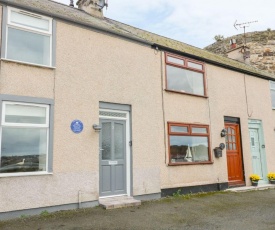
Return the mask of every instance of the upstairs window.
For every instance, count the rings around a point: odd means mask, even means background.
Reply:
[[[6,41],[4,45],[5,51],[4,58],[9,60],[13,60],[21,62],[34,64],[46,66],[52,66],[52,19],[47,17],[35,14],[25,11],[13,8],[8,7],[7,14],[6,35],[5,39]]]
[[[204,96],[206,95],[205,89],[204,64],[181,56],[171,55],[173,54],[166,53],[166,90],[189,94]]]
[[[186,164],[211,163],[211,160],[209,144],[209,126],[205,125],[190,124],[176,123],[168,123],[169,145],[170,160],[169,165]]]
[[[272,105],[272,109],[275,109],[275,81],[270,81],[270,89],[271,99]]]

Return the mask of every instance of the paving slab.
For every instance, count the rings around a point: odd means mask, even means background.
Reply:
[[[225,191],[236,192],[241,192],[254,191],[261,190],[270,189],[274,189],[275,187],[275,185],[269,184],[264,184],[266,185],[251,186],[237,187],[228,189]]]
[[[116,197],[112,197],[100,198],[99,201],[100,206],[104,207],[106,209],[110,209],[121,208],[126,207],[137,206],[141,205],[141,201],[139,200],[137,200],[130,196],[114,196]]]

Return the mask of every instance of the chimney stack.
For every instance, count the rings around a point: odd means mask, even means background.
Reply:
[[[236,45],[236,39],[230,39],[230,41],[231,49],[237,48],[236,47],[237,43]]]
[[[103,16],[103,10],[101,10],[105,7],[103,6],[107,6],[107,2],[106,4],[105,0],[78,0],[76,4],[77,4],[79,9],[83,10],[89,14],[93,16],[100,17],[102,18]]]

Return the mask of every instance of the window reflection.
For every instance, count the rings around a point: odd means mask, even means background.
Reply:
[[[3,127],[2,130],[1,155],[1,166],[0,171],[1,173],[24,172],[42,171],[46,171],[47,142],[47,129],[43,128],[19,128]]]
[[[207,161],[209,160],[208,153],[208,137],[188,136],[170,136],[170,149],[171,163],[182,162],[196,162]]]

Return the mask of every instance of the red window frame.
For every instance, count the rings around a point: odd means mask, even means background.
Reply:
[[[195,94],[191,93],[168,89],[168,83],[167,72],[167,67],[166,69],[166,91],[190,95],[201,97],[207,97],[206,83],[205,70],[205,64],[202,62],[197,61],[193,59],[188,58],[170,53],[165,52],[165,61],[166,67],[168,66],[166,65],[172,66],[183,69],[200,73],[204,74],[203,75],[203,79],[204,95]],[[169,61],[168,62],[168,57],[170,57],[178,59],[183,60],[183,65]],[[201,70],[196,68],[190,67],[188,66],[188,62],[189,62],[203,66]]]
[[[168,122],[168,143],[169,161],[169,165],[173,166],[178,165],[189,165],[208,164],[213,164],[212,159],[210,147],[210,134],[209,125],[184,123],[172,122]],[[190,136],[207,137],[208,139],[208,161],[192,162],[171,162],[171,155],[170,140],[170,136]],[[172,126],[185,127],[187,127],[188,131],[186,133],[184,132],[173,132],[171,129]],[[204,128],[206,129],[206,133],[192,133],[192,128]]]

